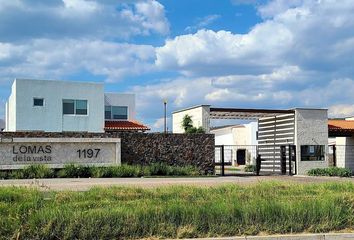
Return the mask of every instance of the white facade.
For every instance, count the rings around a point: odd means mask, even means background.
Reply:
[[[16,79],[13,84],[11,94],[6,104],[6,131],[32,131],[61,132],[65,131],[100,132],[104,132],[105,116],[105,102],[104,85],[101,83],[79,82],[44,80]],[[73,113],[64,113],[64,101],[75,102],[75,109]],[[134,116],[135,108],[134,96],[128,96],[124,103],[129,102],[128,107],[132,112],[131,115]],[[114,97],[115,94],[109,94],[106,100],[116,103],[122,98]],[[39,106],[35,103],[36,98],[42,102]],[[84,108],[80,113],[78,108]],[[86,106],[82,107],[83,102]],[[122,94],[116,94],[117,96]]]
[[[105,93],[104,96],[105,106],[124,106],[128,107],[128,116],[127,120],[135,120],[136,115],[135,106],[135,94],[125,93],[119,93],[121,94],[113,93]]]
[[[211,133],[215,135],[215,145],[236,145],[253,146],[257,145],[256,135],[257,133],[257,122],[252,122],[247,124],[237,125],[228,126],[217,128],[210,130],[210,134]]]
[[[190,116],[193,122],[193,126],[199,128],[197,127],[201,127],[208,133],[210,130],[210,120],[209,116],[210,112],[210,105],[200,105],[202,106],[198,106],[189,108],[174,112],[173,113],[172,115],[173,133],[184,133],[184,129],[182,127],[182,122],[185,115],[186,115]]]

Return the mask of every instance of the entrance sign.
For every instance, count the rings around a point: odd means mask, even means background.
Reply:
[[[121,165],[121,142],[119,138],[8,138],[10,139],[4,138],[0,142],[0,169],[18,169],[29,165],[38,164],[44,164],[51,168],[61,168],[65,165],[70,163],[90,166],[98,166]]]

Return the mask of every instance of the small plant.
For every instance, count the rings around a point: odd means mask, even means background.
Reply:
[[[351,177],[352,175],[352,170],[347,168],[331,167],[327,168],[318,168],[309,170],[307,174],[310,176],[330,176],[347,177]]]
[[[198,127],[198,128],[193,126],[193,121],[191,117],[192,116],[186,115],[183,117],[182,124],[182,128],[184,129],[185,133],[205,133],[205,131],[202,127]]]
[[[33,178],[49,178],[53,177],[53,170],[47,167],[46,165],[39,164],[37,165],[32,165],[28,166],[21,170],[17,170],[22,173],[18,173],[18,177],[21,177],[22,174],[22,178],[32,179]]]
[[[245,172],[255,172],[256,170],[256,166],[254,165],[246,165],[244,169]]]
[[[96,166],[88,166],[73,164],[65,165],[63,169],[50,169],[44,165],[32,165],[22,169],[6,171],[0,171],[0,179],[15,179],[38,178],[89,178],[87,177],[100,178],[125,177],[159,176],[193,176],[202,175],[199,169],[193,166],[171,166],[164,163],[154,163],[146,166],[123,164],[119,166],[98,167]]]
[[[87,177],[91,177],[91,169],[92,167],[80,165],[72,164],[67,164],[69,165],[65,165],[63,169],[59,170],[58,175],[58,177],[67,178]]]

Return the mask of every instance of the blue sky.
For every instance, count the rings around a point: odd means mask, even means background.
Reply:
[[[49,1],[31,0],[0,0],[0,118],[4,118],[4,105],[14,78],[56,79],[105,82],[107,91],[128,92],[137,93],[137,118],[157,131],[163,128],[163,99],[168,99],[169,115],[174,110],[198,104],[210,104],[215,106],[269,108],[316,107],[329,108],[330,117],[354,116],[354,0],[348,0],[203,0],[53,0]]]

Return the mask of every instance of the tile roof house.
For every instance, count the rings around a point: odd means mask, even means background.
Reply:
[[[105,93],[103,83],[93,82],[82,82],[28,79],[15,79],[6,106],[5,115],[6,127],[5,131],[13,132],[28,131],[61,132],[94,132],[115,131],[146,131],[150,129],[135,120],[135,94],[125,93]]]

